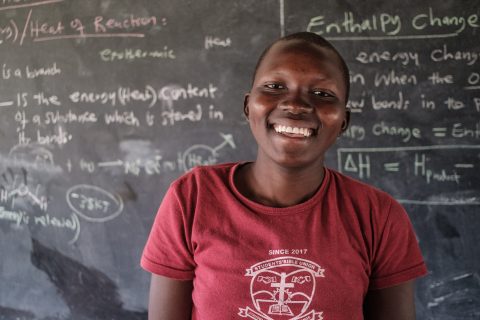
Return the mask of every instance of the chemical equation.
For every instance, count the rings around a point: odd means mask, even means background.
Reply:
[[[433,205],[480,205],[478,177],[477,173],[479,165],[480,145],[439,145],[437,146],[403,147],[381,148],[339,148],[337,151],[339,171],[360,179],[367,181],[391,193],[402,203]]]
[[[235,150],[236,146],[232,135],[220,133],[222,138],[222,142],[215,146],[210,146],[202,144],[194,145],[188,148],[183,152],[178,153],[176,159],[172,160],[165,159],[160,155],[155,155],[145,159],[136,158],[138,159],[120,160],[120,159],[108,161],[96,162],[80,159],[79,164],[81,170],[89,173],[93,173],[102,168],[122,168],[124,174],[132,174],[138,177],[142,172],[147,175],[157,175],[170,172],[185,172],[191,170],[194,166],[217,164],[220,156],[219,151],[228,146]]]

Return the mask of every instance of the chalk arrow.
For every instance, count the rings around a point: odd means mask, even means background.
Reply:
[[[236,146],[234,142],[232,134],[226,134],[220,133],[220,134],[224,140],[221,144],[214,148],[213,149],[215,152],[227,145],[230,145],[234,150],[236,147]]]
[[[100,162],[96,164],[100,167],[117,166],[121,166],[123,165],[123,161],[119,160],[115,160],[117,161],[104,162]]]

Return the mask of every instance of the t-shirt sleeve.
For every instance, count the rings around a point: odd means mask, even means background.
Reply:
[[[424,275],[428,272],[423,259],[413,227],[406,212],[400,204],[391,198],[390,206],[384,227],[379,234],[376,250],[372,266],[372,272],[370,278],[370,285],[369,289],[379,289],[394,286]]]
[[[189,280],[193,279],[195,266],[190,239],[191,231],[191,225],[186,216],[184,208],[179,201],[174,187],[172,185],[167,192],[160,206],[142,255],[140,264],[146,270],[155,274],[179,280]]]

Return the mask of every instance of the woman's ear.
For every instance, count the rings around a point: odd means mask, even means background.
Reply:
[[[341,129],[341,133],[344,133],[347,129],[349,125],[350,121],[350,117],[351,113],[350,109],[346,109],[345,116],[345,117],[342,124]]]
[[[250,93],[246,93],[244,99],[244,114],[248,120],[249,117],[249,105],[248,107],[249,97]]]

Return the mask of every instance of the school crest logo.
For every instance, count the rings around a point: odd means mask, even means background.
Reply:
[[[239,309],[238,315],[244,318],[250,318],[256,320],[275,320],[279,319],[290,320],[323,320],[322,312],[318,312],[309,308],[314,296],[317,278],[323,278],[325,270],[315,263],[308,260],[295,257],[280,257],[258,263],[246,270],[245,276],[252,277],[250,285],[250,294],[254,309],[248,307]]]

